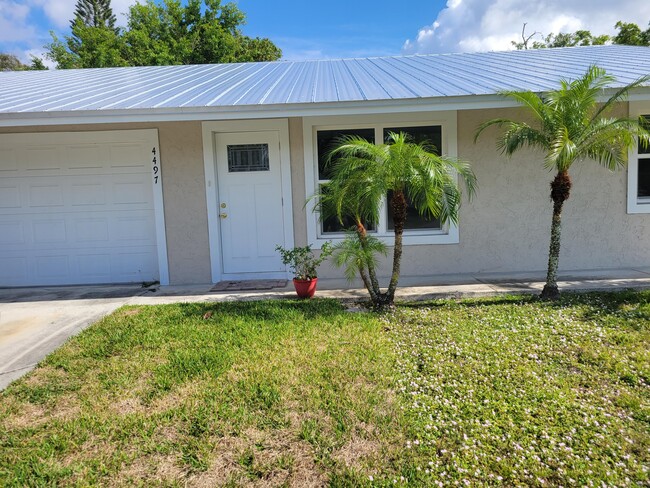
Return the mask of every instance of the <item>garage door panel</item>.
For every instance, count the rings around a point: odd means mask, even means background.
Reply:
[[[40,146],[29,146],[20,151],[19,152],[19,161],[27,163],[24,166],[27,172],[34,173],[50,170],[62,170],[61,157],[59,147],[55,145],[50,145]]]
[[[102,206],[107,204],[106,192],[104,184],[93,182],[81,182],[77,183],[71,182],[70,195],[70,203],[72,207],[93,206]]]
[[[61,185],[54,182],[51,184],[32,184],[28,183],[29,191],[28,189],[29,201],[28,206],[32,208],[47,207],[47,208],[56,207],[62,207],[65,205],[64,200],[65,189]]]
[[[17,164],[16,151],[12,148],[6,148],[0,147],[0,174],[3,177],[9,176],[9,173],[16,173],[18,168]]]
[[[126,282],[149,281],[144,277],[152,275],[157,266],[157,262],[152,257],[150,253],[144,252],[127,252],[116,255],[114,261],[116,266],[117,276],[122,276],[122,281]]]
[[[117,168],[148,169],[150,160],[149,153],[151,149],[140,144],[114,144],[109,147],[109,163],[112,168]]]
[[[6,183],[2,186],[0,186],[0,209],[17,209],[21,207],[20,186],[16,184],[6,184]]]
[[[113,199],[113,204],[121,206],[127,205],[132,206],[136,205],[140,206],[151,201],[151,184],[148,177],[146,178],[137,178],[133,177],[127,181],[116,181],[113,185],[112,191]]]
[[[109,217],[98,217],[96,218],[86,218],[76,219],[74,223],[76,241],[83,244],[90,243],[104,243],[105,246],[109,241]]]
[[[158,254],[151,168],[152,139],[136,135],[139,131],[45,134],[0,135],[0,286],[79,284],[153,281],[158,279]]]
[[[66,145],[64,150],[67,155],[65,167],[69,170],[76,172],[76,170],[95,170],[107,167],[107,148],[105,145],[91,144],[80,144],[78,145]]]
[[[99,254],[86,254],[77,256],[77,260],[80,277],[83,280],[89,282],[99,282],[109,280],[112,275],[111,270],[111,255],[107,253]]]
[[[8,285],[18,285],[26,282],[29,276],[27,258],[20,256],[12,257],[10,256],[0,257],[0,283]]]
[[[40,246],[64,243],[68,244],[68,235],[66,223],[65,219],[55,219],[43,220],[39,219],[33,221],[32,226],[33,243],[36,247]]]
[[[24,245],[26,241],[25,240],[24,225],[23,221],[11,220],[9,221],[0,221],[0,245],[7,246],[11,245],[15,246]]]

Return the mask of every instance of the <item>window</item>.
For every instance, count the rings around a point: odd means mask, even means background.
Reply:
[[[629,151],[628,178],[628,213],[632,214],[637,213],[650,213],[650,147],[645,148],[639,143]],[[645,118],[648,127],[650,127],[650,102],[630,102],[630,116],[636,118],[641,116]]]
[[[345,129],[316,129],[316,150],[317,184],[321,188],[325,187],[331,175],[331,166],[327,166],[327,157],[329,153],[341,137],[351,135],[362,137],[371,142],[377,140],[376,135],[381,136],[382,141],[387,141],[391,132],[396,133],[405,132],[417,143],[426,142],[431,144],[437,154],[441,154],[442,142],[442,127],[438,125],[417,125],[407,126],[391,125],[383,127],[369,127]],[[425,218],[413,207],[409,204],[405,229],[406,233],[425,234],[441,234],[443,230],[439,220],[434,218]],[[391,206],[386,204],[391,198],[390,191],[383,206],[379,223],[367,223],[367,228],[381,236],[390,236],[394,230],[393,221],[393,214]],[[351,220],[344,221],[342,226],[336,218],[328,218],[320,222],[319,236],[323,238],[340,236],[344,231],[352,228],[353,224]]]
[[[327,165],[327,158],[329,153],[336,145],[341,138],[347,136],[356,136],[361,137],[371,142],[375,142],[375,133],[374,129],[361,128],[359,129],[324,130],[317,132],[317,153],[318,175],[318,184],[321,189],[326,186],[331,174],[332,168],[332,164]],[[321,223],[321,232],[323,235],[332,234],[340,234],[354,226],[354,222],[349,218],[343,218],[343,226],[336,217],[331,217],[324,219]],[[375,225],[370,223],[365,226],[370,230],[375,230]]]
[[[417,126],[415,127],[398,127],[384,128],[383,133],[384,142],[388,141],[390,133],[407,133],[415,143],[426,143],[431,145],[433,150],[437,155],[441,155],[442,137],[442,131],[440,126]],[[423,217],[407,200],[408,206],[405,226],[405,230],[424,230],[428,229],[441,230],[440,219]],[[391,206],[387,204],[387,227],[389,231],[394,231],[393,218],[393,212]],[[389,192],[387,199],[388,203],[391,196]]]

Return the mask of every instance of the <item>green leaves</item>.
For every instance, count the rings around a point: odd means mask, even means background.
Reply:
[[[129,8],[127,27],[123,29],[115,29],[109,20],[103,20],[101,8],[97,6],[79,14],[73,20],[72,36],[66,36],[62,41],[53,35],[53,42],[47,46],[47,57],[56,62],[59,68],[75,68],[124,66],[174,65],[276,60],[281,57],[281,50],[268,39],[252,38],[243,35],[240,30],[245,21],[245,15],[235,4],[229,3],[222,5],[220,0],[190,0],[185,6],[178,0],[166,0],[160,3],[149,0],[145,3],[137,3]],[[107,0],[96,0],[107,5],[111,15]]]
[[[317,277],[317,269],[323,261],[331,255],[333,250],[330,242],[325,242],[321,247],[319,256],[315,256],[310,245],[288,249],[281,246],[276,246],[276,250],[280,253],[283,264],[288,265],[290,269],[293,273],[295,278],[299,280],[310,280]]]
[[[630,90],[647,83],[650,77],[644,77],[615,91],[604,103],[600,100],[609,86],[615,83],[616,79],[597,66],[591,66],[581,78],[572,81],[561,80],[559,89],[543,94],[528,92],[502,92],[504,96],[511,98],[524,106],[533,121],[532,125],[526,122],[499,118],[487,121],[480,125],[476,131],[475,142],[486,128],[493,126],[506,127],[497,140],[497,148],[509,156],[524,147],[540,149],[545,153],[544,162],[547,168],[566,172],[576,160],[593,159],[612,170],[624,165],[628,148],[639,138],[644,142],[648,140],[648,133],[638,121],[625,118],[606,117],[616,104],[626,99]]]

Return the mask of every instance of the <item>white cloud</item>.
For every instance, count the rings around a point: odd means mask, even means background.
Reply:
[[[28,6],[7,0],[0,0],[0,42],[15,42],[16,39],[25,39],[34,35],[34,29],[27,24],[27,18],[30,10]]]
[[[78,0],[31,0],[27,2],[36,7],[40,7],[56,28],[62,29],[67,28],[74,15],[75,6]],[[128,10],[129,6],[135,4],[136,0],[111,0],[111,7],[116,16],[118,25],[123,26],[126,24],[126,16],[124,15]]]
[[[49,31],[54,30],[59,37],[69,34],[69,24],[74,15],[76,0],[0,0],[0,51],[15,54],[20,60],[29,64],[31,54],[43,58],[44,51],[43,46],[50,41]],[[130,5],[136,4],[136,0],[112,0],[111,4],[113,11],[116,16],[118,25],[122,26],[126,25],[126,13]],[[34,16],[43,16],[48,20],[49,24],[37,26],[34,22]],[[50,62],[44,59],[45,64]]]
[[[531,34],[536,31],[544,34],[574,31],[580,29],[590,30],[594,34],[612,34],[616,32],[614,25],[619,20],[636,23],[644,29],[650,19],[650,1],[620,0],[613,2],[606,0],[448,0],[446,6],[431,24],[420,29],[415,39],[406,41],[402,48],[404,53],[437,53],[483,51],[512,49],[511,41],[520,41],[523,23],[527,23],[526,33]]]

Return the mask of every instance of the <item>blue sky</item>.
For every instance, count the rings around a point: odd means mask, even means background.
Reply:
[[[401,2],[393,0],[336,0],[307,2],[295,0],[235,0],[248,19],[242,31],[249,36],[268,37],[282,48],[286,60],[389,55],[404,53],[444,53],[512,49],[511,41],[519,39],[523,22],[528,23],[527,33],[537,32],[536,39],[546,34],[587,29],[598,34],[615,32],[614,25],[618,19],[646,26],[650,20],[650,0],[499,0],[406,0]],[[68,34],[76,0],[0,0],[0,52],[9,52],[28,62],[30,54],[43,55],[43,46],[51,40],[48,33],[51,29],[60,36]],[[111,0],[120,24],[125,22],[124,14],[135,0]]]
[[[381,55],[400,54],[406,40],[414,37],[422,26],[433,21],[446,4],[445,0],[407,0],[408,8],[401,8],[400,4],[394,1],[356,0],[321,2],[317,1],[307,2],[294,0],[282,1],[238,0],[238,5],[247,15],[247,25],[243,28],[247,35],[253,36],[268,37],[281,47],[287,59],[306,58],[359,57]]]

